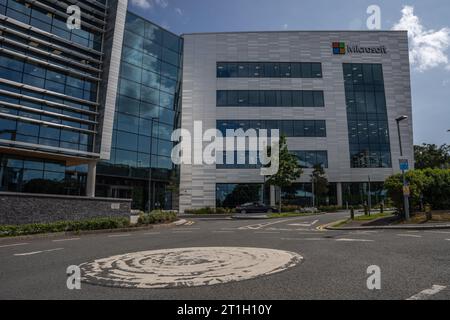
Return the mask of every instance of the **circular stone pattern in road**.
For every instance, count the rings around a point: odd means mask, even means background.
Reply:
[[[130,288],[163,288],[188,287],[219,284],[250,279],[283,271],[300,263],[303,258],[296,253],[279,250],[260,248],[234,247],[193,247],[187,248],[167,249],[137,252],[109,257],[80,265],[81,269],[82,281],[93,284],[107,286]]]

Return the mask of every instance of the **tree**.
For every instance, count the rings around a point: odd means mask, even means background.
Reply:
[[[435,168],[443,169],[450,168],[450,145],[444,144],[438,147],[437,145],[433,144],[424,144],[420,145],[414,145],[415,167],[416,169]]]
[[[325,172],[321,164],[316,164],[315,166],[314,164],[314,169],[312,175],[314,186],[314,191],[315,195],[317,195],[318,200],[320,200],[320,197],[323,196],[327,195],[329,190],[328,187],[328,180],[325,174]],[[320,203],[320,201],[317,201],[317,203]]]
[[[279,143],[279,168],[277,173],[271,176],[267,181],[268,184],[278,187],[280,192],[279,211],[281,214],[281,206],[282,202],[281,197],[282,188],[290,186],[292,182],[296,180],[300,177],[303,172],[299,164],[298,158],[293,154],[289,152],[287,145],[286,137],[281,135]],[[272,154],[270,148],[268,148],[268,154]]]

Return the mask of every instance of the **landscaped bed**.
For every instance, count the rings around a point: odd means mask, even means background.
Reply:
[[[21,225],[0,225],[0,237],[6,237],[39,234],[61,232],[74,232],[98,230],[116,229],[141,227],[153,224],[162,223],[169,223],[177,220],[177,215],[173,212],[165,212],[157,211],[150,214],[141,214],[137,224],[131,224],[129,217],[110,217],[100,218],[78,221],[63,221],[48,223],[40,223]]]

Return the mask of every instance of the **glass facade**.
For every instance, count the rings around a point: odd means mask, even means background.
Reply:
[[[284,205],[297,205],[305,207],[309,207],[313,205],[312,188],[312,183],[294,183],[290,186],[282,189],[282,197]],[[328,193],[320,196],[316,194],[315,196],[316,205],[337,205],[337,194],[336,183],[329,183],[328,188]]]
[[[216,184],[216,207],[226,207],[230,208],[235,207],[238,205],[250,202],[263,202],[263,184]]]
[[[351,183],[342,183],[343,204],[354,205],[363,205],[368,203],[369,187],[369,182],[353,182]],[[370,187],[371,201],[372,205],[379,204],[387,198],[387,192],[384,188],[384,182],[371,182]]]
[[[217,77],[220,78],[322,78],[322,68],[321,63],[299,62],[217,62]]]
[[[64,161],[47,160],[43,158],[72,159],[77,157],[75,162],[81,163],[80,158],[88,160],[97,157],[94,143],[98,130],[99,87],[101,80],[103,54],[102,51],[106,12],[105,1],[77,1],[82,11],[81,29],[70,30],[66,25],[67,15],[64,4],[44,1],[0,0],[1,39],[0,46],[0,147],[7,151],[12,146],[15,150],[14,155],[2,154],[1,190],[8,191],[79,195],[85,195],[87,166],[72,167]],[[35,151],[45,152],[51,156],[46,156],[41,153],[37,157],[29,155]],[[50,155],[57,153],[57,157]]]
[[[87,165],[71,166],[66,166],[64,162],[31,158],[3,154],[0,154],[0,191],[51,194],[76,195],[81,196],[85,194],[85,189],[87,174]]]
[[[168,181],[170,177],[176,169],[173,165],[171,158],[172,147],[171,136],[173,130],[179,126],[180,106],[180,90],[182,42],[181,38],[129,12],[127,14],[121,62],[120,76],[113,133],[111,159],[98,164],[97,173],[102,176],[100,180],[105,176],[126,178],[113,180],[118,184],[98,183],[97,188],[97,195],[104,196],[115,196],[114,188],[136,186],[135,192],[142,195],[131,194],[135,206],[141,209],[147,201],[148,189],[148,184],[144,183],[149,177],[149,168],[152,168],[152,194],[161,193],[168,195],[169,191],[157,190],[155,183]],[[152,199],[152,207],[158,202],[162,207],[167,201],[158,196],[158,200]]]
[[[350,149],[351,168],[392,168],[388,124],[382,64],[343,64],[347,112],[348,126]]]
[[[276,129],[280,129],[280,135],[284,135],[287,137],[326,137],[326,124],[325,120],[216,120],[216,127],[225,137],[227,129],[237,130],[242,128],[245,132],[249,129],[268,129],[266,130]]]
[[[218,90],[216,104],[219,107],[325,107],[323,91],[291,90]]]

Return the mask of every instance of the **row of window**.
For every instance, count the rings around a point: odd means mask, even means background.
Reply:
[[[258,152],[252,151],[234,151],[233,156],[232,163],[227,164],[227,152],[217,152],[217,160],[216,169],[257,169],[261,167],[261,164],[258,156]],[[303,151],[297,150],[289,152],[293,154],[298,158],[300,168],[312,168],[317,165],[319,165],[325,168],[328,168],[328,158],[327,151]],[[218,159],[222,158],[221,161]]]
[[[248,107],[324,107],[324,95],[323,91],[313,90],[315,91],[301,90],[217,90],[217,107],[226,107],[224,106],[235,107],[239,106]]]
[[[91,152],[93,138],[92,134],[84,133],[37,124],[16,120],[0,118],[0,139],[10,140],[36,144],[40,144],[55,147]]]
[[[14,93],[21,94],[25,96],[29,96],[35,98],[41,99],[45,101],[54,102],[60,104],[66,105],[72,107],[82,110],[96,111],[96,107],[91,105],[74,102],[73,100],[60,98],[54,95],[43,93],[39,93],[35,91],[8,85],[0,83],[0,89]],[[56,107],[51,110],[49,108],[49,111],[61,113]],[[16,103],[12,100],[10,101],[2,96],[2,100],[8,101],[12,103]],[[20,101],[31,101],[28,99],[23,99]]]
[[[353,86],[362,84],[367,85],[383,85],[384,81],[382,65],[380,64],[364,64],[352,63],[350,64],[344,64],[343,67],[344,79],[346,86]]]
[[[101,51],[101,33],[95,33],[87,29],[83,26],[79,29],[68,30],[65,19],[49,12],[21,1],[11,0],[1,0],[0,13],[12,18],[40,29],[51,33],[63,38],[77,43],[86,47]]]
[[[220,78],[322,78],[322,68],[321,63],[284,62],[217,62],[217,77]]]
[[[268,129],[266,130],[279,129],[280,135],[284,135],[287,137],[326,137],[326,124],[325,120],[216,120],[216,128],[225,136],[226,134],[226,130],[230,129],[234,130],[241,129],[245,131],[249,129]]]
[[[40,67],[33,64],[21,61],[12,57],[4,56],[0,56],[0,77],[17,82],[40,88],[44,88],[48,90],[56,92],[77,98],[92,101],[96,101],[96,92],[97,88],[96,83],[58,72]]]

